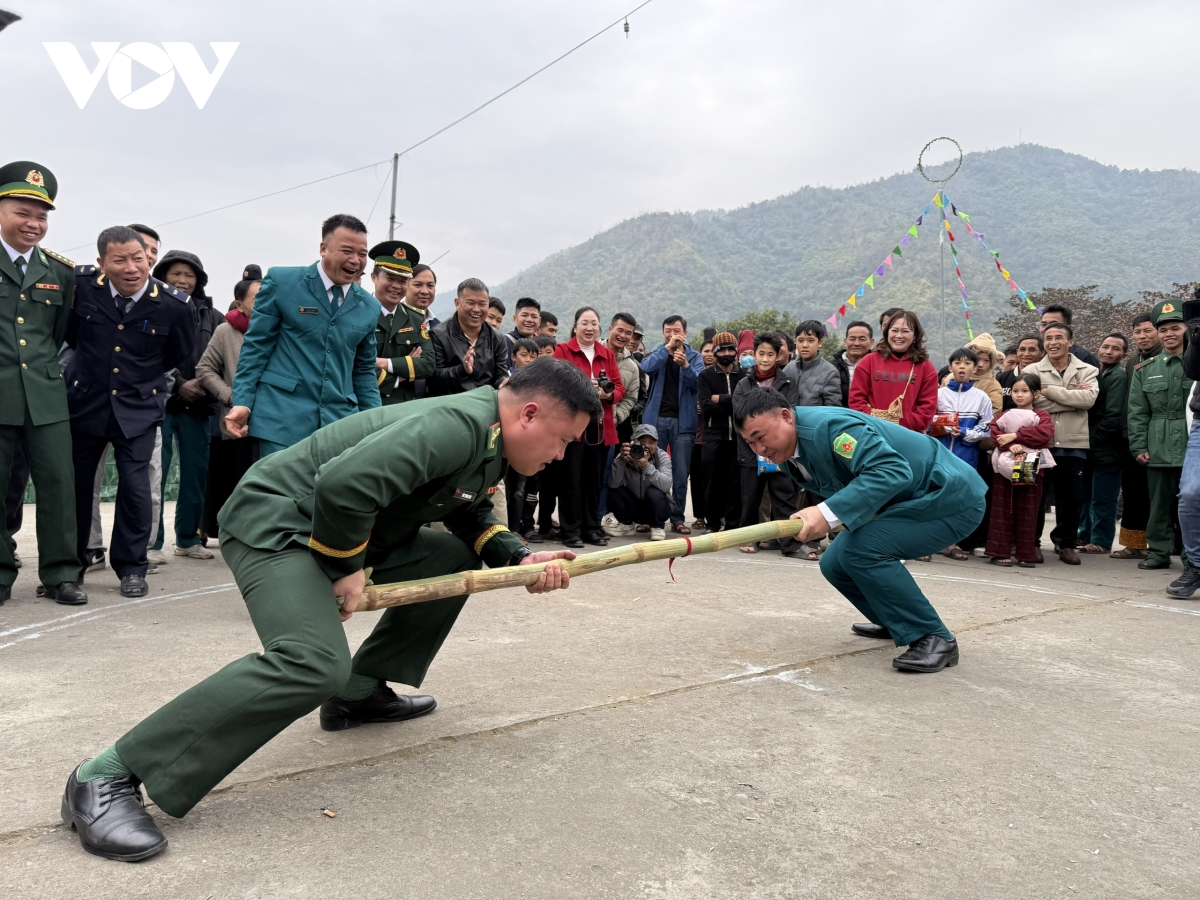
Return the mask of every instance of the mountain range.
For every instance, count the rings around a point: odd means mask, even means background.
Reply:
[[[604,315],[626,308],[645,323],[648,339],[666,314],[683,313],[693,330],[752,310],[775,309],[825,321],[898,245],[903,252],[848,313],[874,322],[886,307],[901,306],[917,310],[939,355],[966,340],[962,304],[949,245],[939,247],[940,212],[935,205],[907,246],[899,243],[939,189],[916,170],[845,188],[810,187],[737,209],[645,214],[625,221],[580,244],[553,254],[493,289],[505,301],[533,295],[563,320],[579,305],[594,305]],[[960,171],[944,187],[946,197],[965,213],[1024,291],[1093,284],[1118,299],[1196,279],[1200,263],[1200,173],[1187,170],[1125,170],[1053,148],[1024,144],[964,155]],[[1010,287],[964,221],[950,217],[975,333],[989,329],[997,316],[1009,311]],[[947,176],[953,163],[926,170],[933,179]]]

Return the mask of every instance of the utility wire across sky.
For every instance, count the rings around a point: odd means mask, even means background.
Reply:
[[[536,77],[610,30],[626,22],[628,18],[649,4],[654,0],[645,0],[632,9],[548,63],[470,111],[399,152],[400,158],[429,142],[465,121]],[[385,159],[319,178],[157,224],[158,228],[180,223],[237,207],[380,166],[392,164],[392,156]],[[70,250],[76,250],[90,245],[85,244]]]

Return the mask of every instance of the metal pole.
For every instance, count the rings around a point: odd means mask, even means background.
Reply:
[[[391,200],[388,235],[389,240],[394,239],[394,234],[396,219],[396,200],[397,196],[398,162],[399,154],[394,152],[392,163],[392,177]]]
[[[939,241],[941,250],[941,315],[942,351],[943,356],[947,354],[948,350],[946,343],[945,294],[945,268],[944,261],[945,243],[944,234],[942,234]]]

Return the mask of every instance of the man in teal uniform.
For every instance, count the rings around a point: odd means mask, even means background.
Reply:
[[[369,255],[375,265],[371,275],[380,309],[376,330],[377,350],[376,368],[382,405],[415,399],[415,382],[434,374],[435,355],[424,311],[408,305],[406,301],[407,286],[412,276],[412,267],[419,262],[419,253],[413,245],[395,240],[380,243],[370,250]]]
[[[379,313],[378,302],[356,282],[364,271],[367,259],[366,228],[360,220],[350,215],[333,215],[322,224],[321,259],[309,267],[270,268],[260,287],[240,355],[233,388],[233,406],[225,421],[234,437],[255,436],[259,441],[260,455],[264,456],[298,443],[322,427],[354,413],[381,406],[375,374],[376,348],[375,328]]]
[[[419,685],[467,599],[463,596],[388,609],[352,658],[341,623],[350,617],[363,593],[369,566],[377,583],[393,583],[474,569],[573,558],[571,551],[533,553],[493,515],[492,498],[508,467],[532,476],[553,460],[602,412],[593,383],[575,367],[561,360],[541,359],[514,374],[505,386],[369,410],[326,427],[294,446],[257,463],[244,477],[219,515],[223,548],[264,649],[235,661],[164,706],[70,776],[61,806],[64,822],[78,831],[85,850],[127,862],[158,854],[167,842],[142,804],[140,784],[164,812],[181,817],[229,773],[291,723],[320,706],[322,728],[339,730],[369,722],[394,722],[431,712],[433,698],[396,695],[387,681]],[[562,566],[551,565],[529,590],[535,593],[569,586]],[[444,521],[448,533],[422,526]]]
[[[896,646],[908,645],[908,650],[892,661],[895,669],[931,673],[959,663],[957,642],[901,562],[935,552],[970,534],[984,515],[986,486],[975,471],[933,438],[858,412],[834,407],[789,407],[784,397],[771,388],[752,392],[734,410],[735,423],[755,453],[785,467],[800,486],[827,499],[794,515],[806,523],[797,541],[819,540],[832,530],[841,531],[821,558],[820,571],[871,623],[851,626],[861,636],[893,640]]]

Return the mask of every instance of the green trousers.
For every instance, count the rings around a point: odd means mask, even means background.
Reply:
[[[250,548],[230,537],[222,541],[222,553],[233,572],[264,650],[236,660],[150,715],[117,742],[118,755],[144,784],[150,797],[169,815],[183,816],[229,773],[293,722],[341,691],[351,673],[419,686],[467,599],[463,596],[387,609],[352,659],[329,581],[305,547],[272,552]],[[405,548],[405,565],[375,568],[372,578],[378,583],[404,581],[480,568],[482,563],[467,545],[452,535],[422,528],[418,534],[426,555]]]
[[[79,582],[82,562],[78,558],[76,526],[74,470],[70,424],[66,421],[37,426],[33,424],[26,408],[26,420],[23,426],[0,425],[0,472],[10,473],[17,442],[24,438],[31,477],[36,491],[36,528],[38,547],[38,573],[42,584],[53,586],[66,581]],[[0,522],[0,584],[13,585],[17,575],[12,543],[4,522]]]
[[[820,571],[870,622],[887,627],[896,646],[905,646],[926,635],[933,634],[952,641],[953,636],[900,560],[937,553],[972,533],[983,517],[985,506],[983,499],[947,504],[945,508],[929,508],[921,521],[888,512],[854,530],[840,532],[821,557]]]
[[[1148,551],[1148,560],[1156,562],[1170,562],[1172,554],[1180,554],[1186,566],[1188,560],[1182,550],[1183,544],[1178,515],[1178,498],[1182,469],[1174,467],[1146,467],[1146,474],[1150,498],[1150,510],[1146,528],[1146,540]]]

